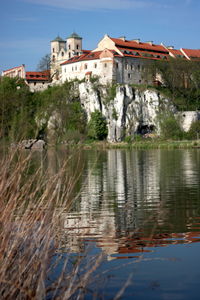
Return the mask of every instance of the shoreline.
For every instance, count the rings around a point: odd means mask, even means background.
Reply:
[[[83,148],[86,149],[95,149],[93,148],[100,149],[151,149],[200,149],[200,140],[195,140],[189,141],[191,140],[175,141],[163,140],[155,141],[151,141],[147,140],[149,141],[138,141],[130,143],[124,142],[120,142],[112,143],[105,141],[96,141],[89,143],[83,143]]]

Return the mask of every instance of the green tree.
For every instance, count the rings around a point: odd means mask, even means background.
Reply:
[[[91,138],[97,140],[102,140],[106,138],[108,133],[107,124],[105,119],[100,111],[97,110],[91,114],[91,118],[88,124],[88,134],[89,138]]]
[[[180,126],[179,121],[175,118],[173,114],[169,113],[164,113],[159,116],[159,121],[161,133],[161,137],[165,139],[182,139],[184,134],[183,131]]]
[[[188,133],[189,137],[189,138],[194,139],[199,139],[200,137],[200,120],[196,120],[198,121],[193,122]]]

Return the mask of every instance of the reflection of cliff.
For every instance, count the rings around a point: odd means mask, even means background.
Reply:
[[[192,242],[197,241],[193,236],[193,232],[189,223],[193,225],[191,218],[197,217],[197,210],[194,211],[192,201],[196,202],[196,198],[198,195],[199,170],[196,162],[199,156],[189,151],[170,151],[162,150],[140,151],[108,150],[97,154],[92,151],[86,152],[87,157],[85,170],[83,176],[82,189],[79,201],[75,207],[73,213],[63,216],[63,226],[67,233],[67,238],[70,243],[71,250],[77,252],[81,251],[83,246],[83,240],[95,241],[98,247],[102,248],[104,252],[110,255],[114,253],[130,253],[147,251],[145,247],[150,247],[179,242]],[[188,198],[191,192],[193,198]],[[194,235],[200,235],[198,230]],[[188,199],[190,199],[190,205],[188,205]],[[179,240],[179,232],[182,238]],[[196,229],[200,229],[199,224]]]

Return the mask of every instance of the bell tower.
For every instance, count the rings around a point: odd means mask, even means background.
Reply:
[[[67,58],[69,59],[74,56],[79,55],[82,53],[82,37],[80,37],[77,33],[73,32],[66,40],[67,40]]]
[[[51,75],[55,80],[55,74],[58,78],[60,71],[60,64],[63,60],[65,55],[66,47],[66,41],[65,41],[59,36],[58,36],[53,40],[51,42]]]

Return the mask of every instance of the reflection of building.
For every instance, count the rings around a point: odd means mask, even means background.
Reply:
[[[182,195],[179,190],[176,192],[179,183],[174,180],[182,180],[186,179],[184,184],[188,189],[198,181],[197,171],[192,181],[188,180],[189,175],[188,170],[195,169],[194,156],[189,159],[183,155],[181,151],[177,153],[179,160],[177,161],[181,166],[182,174],[177,164],[177,175],[174,166],[174,152],[158,150],[150,151],[133,151],[109,150],[101,153],[97,157],[95,152],[88,152],[88,157],[82,183],[80,198],[76,205],[76,209],[69,214],[63,214],[61,218],[62,227],[67,240],[67,244],[72,251],[76,252],[83,251],[84,241],[89,243],[93,242],[107,254],[110,259],[112,256],[124,258],[135,253],[137,253],[149,251],[148,247],[163,246],[179,243],[190,243],[199,241],[200,232],[200,227],[197,220],[194,219],[196,213],[192,207],[183,209]],[[173,201],[173,195],[176,195],[176,204],[169,206],[169,200]],[[190,216],[195,220],[193,224],[187,225],[191,221]],[[179,201],[181,201],[181,210],[177,206]],[[193,232],[193,227],[198,232]]]

